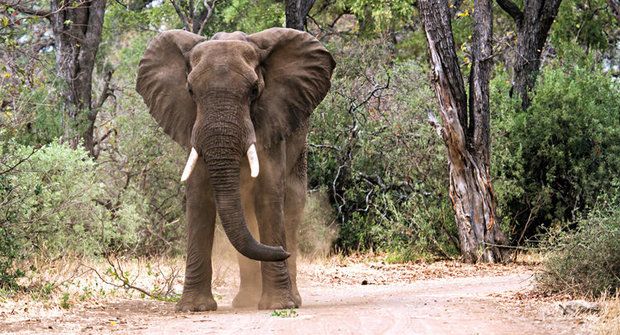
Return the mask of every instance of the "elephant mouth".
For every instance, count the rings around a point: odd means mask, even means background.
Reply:
[[[246,152],[246,156],[248,160],[250,167],[251,173],[251,177],[256,178],[259,174],[260,169],[257,151],[254,142],[249,147]],[[188,180],[191,174],[194,169],[199,157],[199,155],[195,148],[192,147],[191,151],[181,177],[181,182],[184,182]]]

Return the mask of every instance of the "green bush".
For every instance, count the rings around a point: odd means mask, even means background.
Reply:
[[[394,64],[390,60],[389,50],[383,47],[381,39],[366,42],[352,41],[333,45],[338,66],[333,77],[332,90],[312,116],[312,126],[309,137],[309,184],[311,188],[326,188],[335,211],[339,226],[339,234],[335,248],[346,251],[384,250],[408,254],[407,259],[429,254],[445,256],[454,254],[456,249],[450,236],[455,231],[452,211],[449,205],[445,151],[440,139],[427,122],[427,112],[435,106],[435,97],[426,83],[426,69],[412,60]]]
[[[178,181],[188,154],[160,129],[149,113],[140,96],[134,90],[138,64],[142,56],[147,43],[156,33],[150,31],[126,34],[115,43],[106,46],[111,65],[105,65],[115,68],[113,81],[131,87],[115,100],[110,99],[99,112],[97,120],[98,137],[109,134],[100,146],[100,154],[97,159],[99,179],[104,185],[104,195],[102,199],[112,218],[122,226],[132,226],[137,234],[128,236],[119,236],[111,249],[135,255],[160,255],[166,253],[179,253],[184,251],[185,233],[184,206],[184,185]],[[133,19],[148,20],[144,15],[163,15],[165,20],[176,19],[176,13],[159,13],[163,8],[133,14],[117,6],[112,9],[122,15],[115,18],[121,22],[108,21],[106,17],[106,24],[117,25],[110,31],[115,31],[120,26],[131,24]]]
[[[9,289],[14,289],[18,287],[16,280],[24,275],[24,271],[21,269],[15,266],[15,262],[21,259],[20,249],[20,245],[15,234],[15,232],[4,224],[0,224],[0,288]]]
[[[180,175],[188,154],[170,139],[157,125],[137,98],[127,97],[118,108],[122,110],[123,115],[111,116],[104,114],[102,118],[110,118],[106,126],[116,130],[110,137],[106,147],[98,159],[100,175],[100,179],[104,184],[105,200],[115,219],[127,221],[121,225],[134,225],[137,235],[131,244],[131,252],[140,255],[158,255],[168,252],[177,253],[184,250],[185,223],[184,216],[184,185],[180,183]]]
[[[494,117],[492,121],[493,137],[493,169],[495,186],[498,196],[500,215],[516,233],[520,233],[529,224],[526,236],[532,236],[540,228],[549,226],[555,222],[573,221],[578,213],[592,208],[598,197],[606,193],[617,180],[620,169],[620,104],[620,90],[612,78],[593,65],[570,65],[550,64],[541,74],[530,108],[525,111],[519,110],[517,102],[507,97],[509,84],[505,75],[499,76],[493,81],[492,92]]]
[[[105,218],[105,214],[94,200],[102,195],[102,187],[96,179],[94,162],[82,150],[73,150],[65,145],[54,142],[39,149],[21,145],[16,145],[4,152],[4,166],[17,166],[3,177],[3,189],[5,202],[1,220],[18,235],[23,248],[29,252],[35,250],[53,255],[71,249],[84,252],[91,247],[88,240],[96,237],[89,232],[100,231],[99,225]],[[20,160],[24,160],[21,164],[17,165]]]
[[[0,143],[0,199],[2,199],[0,217],[0,286],[15,286],[15,279],[23,273],[18,261],[37,255],[50,259],[69,253],[84,255],[93,255],[120,247],[127,248],[138,242],[138,226],[142,221],[132,202],[126,202],[113,212],[105,207],[105,189],[95,162],[81,149],[76,150],[55,141],[38,149],[9,141]]]
[[[616,204],[592,211],[588,217],[577,221],[577,228],[573,231],[550,234],[547,246],[551,251],[547,256],[543,264],[543,271],[536,277],[542,290],[552,293],[564,293],[576,296],[599,296],[606,293],[615,294],[620,287],[620,206]]]

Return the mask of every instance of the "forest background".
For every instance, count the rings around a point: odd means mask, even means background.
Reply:
[[[296,24],[318,38],[331,51],[338,64],[328,96],[312,115],[309,139],[309,199],[306,218],[300,230],[302,254],[382,252],[393,262],[458,258],[463,256],[449,185],[448,155],[443,139],[437,133],[439,109],[433,83],[424,16],[417,1],[319,0],[310,4],[309,11],[292,23],[286,13],[289,1],[249,0],[159,1],[128,0],[104,1],[0,1],[0,286],[5,293],[20,288],[19,279],[36,269],[31,262],[33,257],[52,260],[70,254],[82,257],[182,255],[185,249],[184,186],[178,181],[187,153],[160,130],[134,89],[138,63],[149,40],[162,30],[179,28],[210,36],[219,31],[257,32],[270,27]],[[492,47],[489,90],[489,170],[498,228],[506,235],[500,247],[510,252],[507,262],[518,252],[535,251],[545,254],[546,274],[540,280],[549,290],[592,295],[615,292],[620,285],[620,49],[620,16],[618,0],[501,1],[492,4]],[[473,65],[475,20],[474,1],[456,1],[449,8],[457,62],[469,89],[467,74]],[[542,19],[546,13],[530,9],[555,7],[548,15],[548,31],[538,37],[544,47],[534,50],[541,67],[519,69],[520,43],[529,14]],[[530,84],[520,91],[517,72],[525,71]]]

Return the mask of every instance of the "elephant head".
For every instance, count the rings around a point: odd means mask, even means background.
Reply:
[[[311,112],[322,101],[330,87],[330,79],[335,63],[328,51],[313,37],[307,33],[285,28],[273,28],[250,35],[242,33],[219,33],[209,40],[201,36],[181,30],[172,30],[161,33],[150,42],[140,63],[136,88],[149,108],[150,112],[167,134],[184,147],[192,149],[181,180],[187,180],[198,158],[204,160],[213,186],[217,210],[227,236],[235,248],[248,258],[264,261],[282,261],[290,255],[282,248],[264,245],[254,239],[246,226],[240,196],[240,171],[243,159],[249,159],[252,177],[257,177],[259,170],[256,144],[266,148],[304,125]]]

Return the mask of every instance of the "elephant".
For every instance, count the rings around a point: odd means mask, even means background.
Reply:
[[[160,33],[150,41],[139,64],[136,86],[151,114],[167,135],[190,152],[181,180],[186,183],[186,214],[188,235],[185,278],[181,297],[176,306],[176,311],[206,311],[218,309],[212,294],[212,251],[216,213],[220,219],[226,235],[238,253],[240,272],[240,288],[233,301],[233,307],[252,307],[262,309],[292,308],[302,306],[296,279],[297,230],[306,201],[307,173],[307,137],[310,115],[330,89],[332,73],[336,64],[331,54],[318,40],[308,33],[286,28],[273,28],[252,34],[219,32],[210,39],[182,30],[171,30]]]

